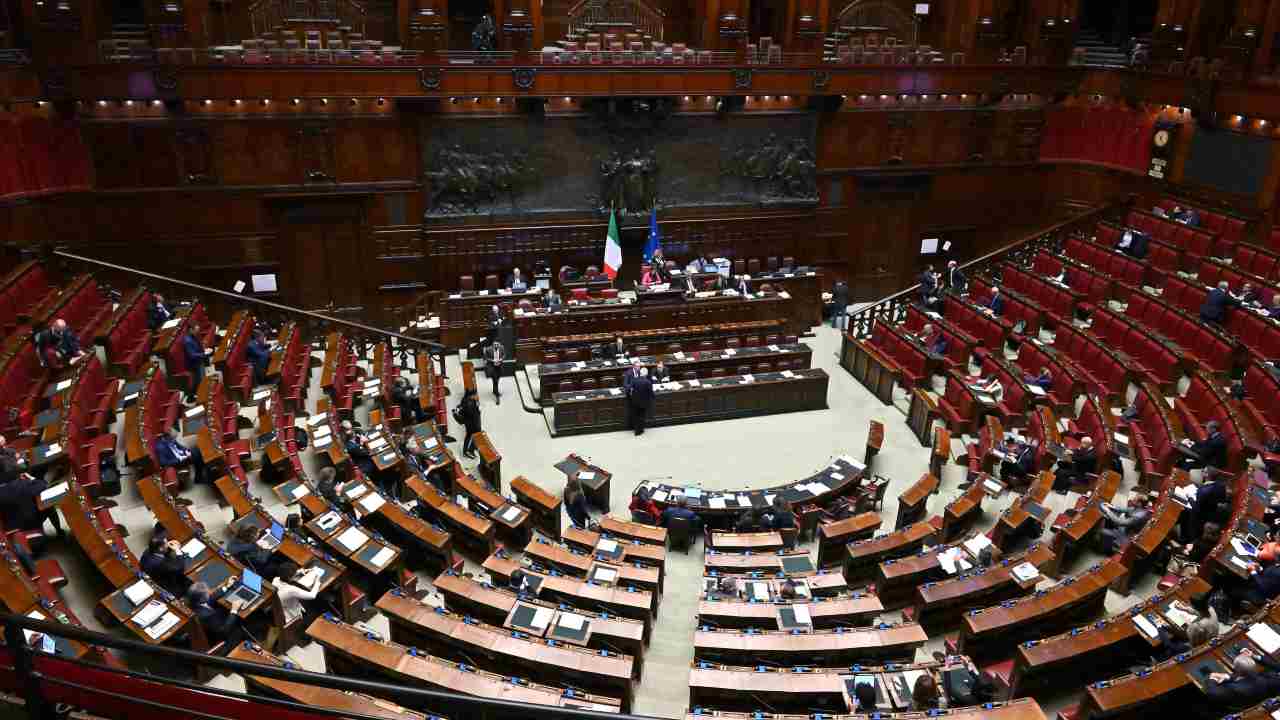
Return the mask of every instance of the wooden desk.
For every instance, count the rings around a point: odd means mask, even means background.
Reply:
[[[345,558],[373,578],[382,578],[382,583],[393,583],[403,553],[401,549],[374,537],[367,529],[350,523],[335,510],[331,509],[318,515],[304,526],[311,535],[321,541],[336,556]],[[327,524],[327,519],[336,515],[338,519],[334,525]]]
[[[982,512],[982,503],[985,493],[983,485],[987,475],[977,475],[973,480],[972,485],[957,498],[946,505],[943,515],[942,534],[943,542],[952,539],[963,533],[967,528]]]
[[[913,603],[917,586],[925,583],[944,579],[948,576],[939,561],[939,556],[954,547],[962,548],[966,539],[977,534],[972,532],[967,538],[962,538],[948,544],[939,544],[906,556],[882,560],[876,567],[875,585],[877,593],[888,608],[902,607]],[[966,561],[976,564],[974,559],[967,551],[964,557]]]
[[[377,608],[386,614],[391,625],[393,640],[417,644],[421,647],[447,647],[464,653],[489,667],[497,665],[520,667],[530,672],[533,677],[554,682],[570,681],[573,685],[612,693],[621,698],[623,712],[630,711],[633,688],[634,661],[631,656],[603,651],[592,651],[563,644],[533,639],[479,622],[465,622],[462,616],[438,610],[395,592],[388,592],[377,601]]]
[[[883,423],[872,419],[869,423],[868,437],[865,448],[863,464],[870,468],[876,455],[881,451],[883,445],[885,429]]]
[[[546,491],[523,476],[518,476],[511,481],[511,489],[521,504],[530,510],[533,526],[548,537],[558,539],[561,535],[561,498]]]
[[[404,562],[412,567],[428,567],[437,571],[449,566],[452,558],[451,535],[442,528],[435,526],[412,514],[383,494],[369,480],[355,480],[342,486],[341,495],[351,506],[352,511],[363,525],[375,526],[395,540],[398,546],[405,550]]]
[[[749,571],[760,571],[798,577],[814,574],[817,570],[807,550],[780,551],[772,553],[723,553],[709,548],[704,554],[704,568],[709,572],[731,573]]]
[[[930,472],[937,477],[942,477],[944,466],[949,462],[951,455],[951,431],[945,427],[940,427],[934,432],[930,462]]]
[[[871,660],[904,660],[913,657],[915,650],[923,645],[928,636],[918,624],[882,625],[871,628],[824,630],[802,633],[699,629],[694,634],[694,657],[719,662],[755,662],[769,660],[791,664],[832,665]]]
[[[1010,682],[1013,693],[1023,693],[1068,679],[1075,683],[1088,683],[1111,675],[1135,664],[1146,661],[1152,652],[1153,642],[1137,628],[1133,620],[1137,615],[1160,614],[1174,601],[1188,602],[1209,592],[1212,586],[1198,578],[1184,578],[1169,592],[1154,596],[1130,610],[1059,634],[1028,641],[1015,647],[1013,676]]]
[[[1184,506],[1173,498],[1174,489],[1190,482],[1189,476],[1184,473],[1170,477],[1154,506],[1147,522],[1142,528],[1123,548],[1117,555],[1130,572],[1118,578],[1112,589],[1127,595],[1134,581],[1152,567],[1156,557],[1169,542],[1175,531]]]
[[[474,435],[473,439],[480,459],[480,472],[482,477],[496,488],[498,493],[502,492],[501,454],[495,448],[487,433],[482,431]]]
[[[487,518],[462,507],[446,496],[438,488],[416,475],[411,475],[405,479],[405,487],[419,502],[421,508],[449,528],[451,536],[461,549],[471,552],[478,556],[485,556],[492,551],[496,530],[493,522]]]
[[[923,390],[916,388],[911,391],[911,399],[908,412],[908,426],[923,447],[936,446],[936,439],[937,435],[934,430],[934,419],[939,416],[939,409],[936,401]],[[931,457],[931,468],[934,461]]]
[[[436,590],[442,593],[449,608],[455,611],[471,614],[491,624],[499,625],[504,623],[518,599],[523,602],[555,610],[567,608],[588,618],[591,630],[586,647],[617,649],[632,655],[637,665],[637,678],[647,639],[644,622],[605,612],[601,613],[535,598],[528,593],[523,593],[518,597],[514,591],[488,583],[482,583],[448,569],[432,581]]]
[[[819,629],[865,625],[875,618],[884,608],[875,594],[858,592],[851,595],[831,597],[815,597],[810,602],[776,600],[772,602],[757,602],[740,599],[700,600],[698,607],[698,620],[722,628],[744,628],[748,627],[784,630],[778,615],[780,609],[802,605],[806,607],[814,627]]]
[[[493,524],[496,535],[511,548],[523,548],[528,542],[532,534],[529,510],[517,504],[513,504],[500,494],[464,472],[460,464],[454,464],[453,491],[455,496],[461,495],[469,499],[468,504],[474,503],[480,506],[476,511],[487,515]]]
[[[425,720],[429,717],[440,717],[434,714],[429,715],[402,707],[393,703],[364,694],[325,688],[313,685],[251,675],[243,675],[247,688],[252,692],[257,692],[291,701],[305,706],[387,720],[398,720],[403,717],[412,720]],[[285,662],[254,644],[241,643],[226,655],[230,659],[280,668],[285,666]]]
[[[1048,575],[1057,576],[1070,565],[1071,560],[1094,532],[1101,526],[1102,516],[1099,505],[1103,502],[1110,502],[1122,481],[1119,474],[1109,470],[1099,476],[1099,480],[1092,489],[1090,497],[1080,497],[1070,515],[1064,518],[1061,514],[1052,527],[1054,534],[1051,543],[1056,558],[1044,570]]]
[[[575,527],[568,527],[562,539],[569,545],[589,553],[598,560],[615,563],[637,563],[655,568],[659,571],[660,579],[664,572],[666,553],[666,547],[623,538],[616,538]]]
[[[1035,700],[1028,698],[1022,698],[1011,701],[994,703],[987,705],[951,709],[942,711],[949,720],[1047,720],[1045,715]],[[714,711],[699,713],[688,712],[684,720],[803,720],[811,715],[788,715],[754,712],[741,712]],[[915,720],[922,716],[917,712],[889,713],[881,712],[877,715],[884,720]],[[851,720],[865,716],[832,715],[830,720]]]
[[[929,497],[938,490],[939,483],[938,476],[931,473],[925,473],[919,480],[898,496],[898,506],[894,529],[899,530],[922,519],[927,511],[927,502]]]
[[[464,391],[470,390],[478,392],[476,381],[476,373],[473,361],[468,360],[461,363],[461,369]]]
[[[1001,514],[991,533],[992,542],[1003,551],[1011,550],[1006,545],[1023,534],[1023,527],[1040,523],[1041,533],[1048,520],[1049,510],[1043,504],[1052,488],[1054,474],[1047,470],[1040,473],[1023,494]],[[1034,535],[1039,538],[1039,532]]]
[[[658,545],[665,548],[667,541],[667,529],[662,527],[643,524],[606,515],[600,518],[598,522],[602,531],[608,534],[643,543]]]
[[[1013,568],[1027,562],[1038,569],[1052,558],[1052,550],[1044,543],[1035,543],[1022,553],[1009,556],[985,569],[979,568],[938,581],[918,586],[915,593],[916,619],[930,628],[951,626],[960,621],[965,610],[986,606],[1033,592],[1040,576],[1027,580],[1021,580],[1014,575]]]
[[[604,712],[617,712],[621,704],[618,699],[576,692],[570,693],[563,688],[525,681],[511,682],[511,677],[493,673],[419,652],[411,653],[408,647],[377,637],[369,638],[365,631],[354,626],[320,617],[307,628],[307,635],[323,647],[326,665],[330,672],[394,681],[473,696],[543,705],[589,709]]]
[[[776,531],[745,533],[711,531],[707,535],[709,542],[707,547],[724,552],[769,552],[781,550],[785,545],[781,533]]]
[[[610,510],[610,494],[612,474],[608,471],[590,462],[576,453],[572,453],[554,465],[556,469],[565,474],[567,480],[574,477],[579,481],[589,503],[607,514]]]
[[[800,411],[824,409],[828,407],[826,397],[829,378],[822,369],[796,370],[753,374],[754,382],[742,383],[743,376],[719,377],[696,381],[679,381],[679,385],[655,387],[655,398],[648,422],[649,426],[658,426]],[[557,436],[563,435],[614,431],[626,429],[626,398],[618,388],[555,393],[553,397],[553,425]]]
[[[1071,578],[1066,578],[1053,587],[1033,595],[968,613],[963,616],[960,635],[960,650],[980,664],[985,660],[1007,657],[1021,642],[1065,629],[1096,616],[1102,608],[1109,585],[1129,571],[1123,564],[1113,557]]]
[[[935,539],[942,524],[942,517],[935,516],[927,520],[918,522],[884,536],[855,541],[846,545],[846,557],[843,569],[844,576],[851,585],[863,580],[874,579],[879,563],[913,554],[919,551],[925,542]]]
[[[646,637],[653,619],[655,602],[653,593],[629,587],[606,586],[588,583],[583,579],[549,574],[522,566],[502,549],[485,560],[483,566],[495,580],[507,583],[513,570],[520,569],[541,579],[539,594],[562,601],[579,608],[596,609],[625,617],[640,620],[646,624]]]
[[[869,511],[841,520],[821,524],[818,529],[818,563],[822,568],[835,564],[843,564],[843,552],[846,545],[857,540],[870,538],[881,525],[881,519],[878,513]]]

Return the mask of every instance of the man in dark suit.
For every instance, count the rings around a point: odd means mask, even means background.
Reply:
[[[1280,292],[1273,297],[1273,306],[1266,311],[1269,318],[1276,319],[1280,319]]]
[[[661,518],[661,523],[664,527],[669,525],[670,520],[674,518],[680,518],[688,520],[691,524],[692,528],[695,532],[699,531],[701,526],[701,519],[697,514],[687,508],[687,499],[685,495],[681,494],[676,496],[675,500],[675,504],[669,505],[663,512]]]
[[[1149,240],[1143,232],[1131,229],[1126,229],[1117,244],[1116,248],[1129,255],[1135,258],[1145,258],[1148,252],[1149,246]]]
[[[1119,509],[1106,502],[1100,503],[1099,508],[1105,520],[1104,527],[1099,533],[1104,553],[1109,555],[1115,553],[1121,544],[1142,529],[1150,518],[1150,501],[1146,496],[1135,495],[1130,498],[1128,509]]]
[[[948,348],[948,342],[946,336],[941,330],[937,329],[931,324],[927,324],[922,327],[921,334],[922,340],[929,352],[935,355],[945,355]]]
[[[632,380],[628,401],[629,414],[631,418],[631,422],[635,435],[643,435],[645,428],[646,418],[652,406],[654,397],[653,384],[646,372],[642,372]]]
[[[152,294],[152,301],[148,308],[148,327],[154,331],[158,329],[173,316],[172,310],[166,305],[163,296],[158,293]]]
[[[946,287],[957,294],[963,294],[967,292],[967,277],[956,261],[953,260],[948,262],[947,270],[945,278]]]
[[[1042,367],[1038,375],[1033,376],[1029,374],[1024,374],[1023,381],[1029,385],[1036,386],[1047,392],[1052,389],[1053,379],[1052,373],[1048,367]]]
[[[406,377],[398,376],[394,379],[390,392],[391,400],[400,410],[401,423],[406,426],[423,422],[428,418],[428,414],[422,409],[418,394]]]
[[[670,373],[663,360],[659,359],[657,362],[655,367],[650,375],[650,378],[653,383],[664,383],[670,381]]]
[[[618,358],[626,355],[626,347],[621,335],[616,335],[614,340],[608,344],[603,346],[602,351],[603,358]]]
[[[224,653],[238,645],[245,636],[238,615],[244,604],[240,598],[234,598],[230,601],[231,607],[230,613],[218,606],[208,586],[202,582],[196,582],[188,590],[186,599],[196,618],[211,644],[224,643]]]
[[[641,375],[642,365],[638,358],[632,360],[631,366],[624,372],[623,379],[623,388],[625,393],[629,396],[635,380]]]
[[[1024,482],[1035,470],[1035,459],[1036,451],[1033,445],[1019,443],[1014,437],[1008,437],[1005,441],[1000,469],[1002,481],[1007,485]]]
[[[1193,208],[1187,208],[1184,212],[1181,222],[1190,227],[1199,227],[1201,222],[1201,218],[1197,210]]]
[[[1207,699],[1215,708],[1215,712],[1246,709],[1280,693],[1280,663],[1255,650],[1247,649],[1234,658],[1231,674],[1217,673],[1210,674],[1204,688]]]
[[[354,431],[354,426],[348,421],[343,421],[340,427],[343,438],[344,447],[350,459],[366,477],[373,478],[378,470],[372,460],[372,456],[367,447],[363,438]]]
[[[1098,456],[1091,437],[1086,435],[1080,441],[1080,445],[1070,452],[1069,459],[1059,462],[1055,475],[1053,490],[1065,494],[1072,485],[1084,482],[1086,476],[1097,472],[1098,466]]]
[[[1240,293],[1237,297],[1241,304],[1250,305],[1260,305],[1260,296],[1253,284],[1246,281],[1243,285]]]
[[[832,290],[832,301],[833,305],[832,314],[832,327],[843,330],[846,325],[847,310],[849,303],[849,287],[845,281],[841,280],[835,283]]]
[[[160,433],[154,440],[152,446],[157,462],[161,468],[173,467],[178,468],[191,466],[194,474],[194,482],[201,483],[206,480],[204,460],[198,447],[189,449],[179,443],[170,433]]]
[[[44,521],[49,520],[60,537],[64,534],[59,517],[54,509],[42,511],[38,508],[38,495],[48,487],[44,480],[20,471],[17,464],[9,458],[2,458],[0,462],[0,518],[7,530],[42,530]]]
[[[1220,281],[1217,287],[1209,292],[1199,311],[1200,318],[1203,322],[1219,324],[1223,323],[1230,308],[1240,305],[1238,300],[1230,294],[1228,281]]]
[[[1225,509],[1229,515],[1233,489],[1228,474],[1219,472],[1207,466],[1204,472],[1204,482],[1196,490],[1195,496],[1186,512],[1180,518],[1183,541],[1189,543],[1194,542],[1203,535],[1205,524],[1216,517],[1220,517]]]
[[[925,269],[921,274],[919,278],[920,295],[922,304],[927,307],[937,303],[937,298],[939,278],[932,265],[927,265]]]
[[[544,305],[549,310],[559,310],[562,306],[562,300],[559,294],[553,289],[549,289],[544,297]]]
[[[48,329],[38,338],[37,345],[41,349],[46,366],[53,370],[62,370],[78,362],[85,357],[76,333],[69,328],[65,320],[58,318],[53,321]]]
[[[485,352],[486,362],[486,371],[492,383],[492,390],[496,404],[500,405],[501,394],[500,391],[500,380],[502,375],[504,360],[504,352],[502,344],[498,342],[493,342]]]
[[[197,334],[199,330],[194,322],[188,325],[186,334],[182,340],[182,350],[186,366],[190,376],[190,386],[187,403],[195,402],[197,391],[204,377],[206,357],[206,353]]]
[[[269,346],[262,331],[255,330],[246,348],[246,357],[253,369],[253,380],[256,385],[265,384],[267,372],[271,358]]]
[[[1225,436],[1221,431],[1219,422],[1214,419],[1205,424],[1206,435],[1203,440],[1192,443],[1188,449],[1188,453],[1178,459],[1178,467],[1187,470],[1203,468],[1207,466],[1222,468],[1227,466],[1227,442]]]
[[[998,286],[992,286],[991,295],[989,299],[984,305],[990,312],[993,316],[1000,317],[1003,313],[1004,305],[1004,301]]]

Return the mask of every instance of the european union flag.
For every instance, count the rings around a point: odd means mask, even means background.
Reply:
[[[648,238],[643,253],[643,261],[647,263],[651,261],[655,253],[661,249],[661,242],[656,217],[656,208],[651,211],[651,215]]]

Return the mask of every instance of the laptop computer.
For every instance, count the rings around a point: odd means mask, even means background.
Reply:
[[[269,532],[262,535],[258,541],[258,545],[264,549],[269,550],[273,550],[281,544],[284,536],[284,526],[273,520]]]
[[[229,595],[229,599],[239,599],[246,604],[251,604],[261,597],[262,589],[262,577],[252,570],[244,568],[239,585]]]

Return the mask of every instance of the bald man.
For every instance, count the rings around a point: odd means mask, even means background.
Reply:
[[[58,318],[53,321],[40,344],[43,352],[45,363],[50,369],[61,370],[82,360],[85,356],[77,336],[68,326],[64,319]]]

